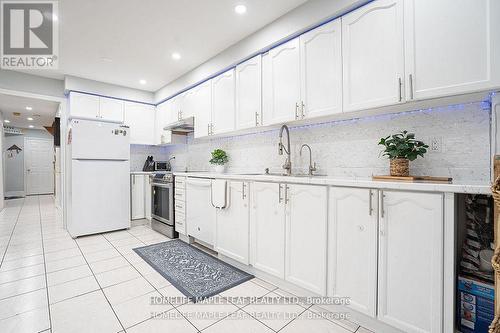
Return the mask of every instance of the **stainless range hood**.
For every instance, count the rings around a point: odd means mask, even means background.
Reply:
[[[187,117],[189,118],[182,119],[173,123],[167,124],[164,128],[164,130],[168,130],[174,132],[179,132],[186,133],[193,132],[194,130],[194,117]]]

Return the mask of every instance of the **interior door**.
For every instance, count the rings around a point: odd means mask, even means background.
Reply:
[[[403,12],[403,0],[379,0],[370,3],[342,17],[343,93],[344,112],[396,104],[404,101],[403,77],[404,73]]]
[[[377,272],[377,249],[378,229],[377,206],[378,191],[369,189],[333,187],[330,189],[329,204],[329,219],[330,223],[329,234],[329,267],[330,285],[329,296],[350,297],[350,307],[372,317],[376,316]]]
[[[451,95],[482,90],[500,85],[500,60],[498,56],[500,33],[500,2],[495,0],[486,0],[482,1],[472,0],[442,0],[438,1],[428,0],[406,0],[405,5],[405,32],[407,95],[410,99],[421,99]]]
[[[300,95],[300,58],[299,39],[296,38],[288,42],[269,51],[269,60],[270,66],[268,68],[269,72],[263,73],[270,76],[268,89],[270,89],[269,97],[270,99],[268,112],[264,113],[265,121],[265,125],[269,125],[279,123],[286,122],[298,119],[298,114]]]
[[[33,138],[25,138],[24,146],[25,150],[24,154],[25,158],[25,164],[26,194],[28,195],[47,194],[54,193],[54,158],[53,141]]]
[[[234,70],[230,70],[216,77],[212,81],[212,118],[213,134],[219,134],[232,131],[235,129],[235,79]]]
[[[237,66],[236,71],[236,130],[249,128],[257,126],[261,123],[262,117],[262,76],[261,55],[258,55]]]
[[[342,67],[341,36],[341,19],[337,19],[329,23],[300,36],[301,56],[301,91],[303,106],[301,106],[301,117],[305,117],[309,118],[334,114],[342,112]]]
[[[228,203],[225,209],[221,209],[217,210],[216,225],[216,248],[218,252],[242,263],[248,266],[249,260],[249,187],[247,182],[235,181],[230,181],[228,184]]]

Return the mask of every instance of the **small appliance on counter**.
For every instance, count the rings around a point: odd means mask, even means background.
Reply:
[[[173,156],[167,161],[158,161],[154,162],[155,167],[155,171],[171,171],[172,169],[170,161],[176,158]]]
[[[155,163],[153,157],[154,156],[148,156],[144,164],[142,172],[143,171],[148,172],[155,171]]]

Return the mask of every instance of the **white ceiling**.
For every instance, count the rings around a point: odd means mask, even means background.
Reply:
[[[51,126],[53,122],[59,106],[58,102],[30,98],[4,94],[0,94],[0,110],[3,114],[4,119],[10,120],[10,123],[4,123],[4,125],[22,128],[27,128],[32,125],[36,128],[40,129],[44,126]],[[20,112],[21,116],[14,116],[13,112]],[[26,110],[27,106],[32,107],[32,111]],[[32,117],[33,121],[26,120],[28,117]]]
[[[214,56],[233,44],[263,27],[308,0],[114,0],[59,0],[60,45],[59,70],[55,71],[41,70],[29,73],[43,76],[62,79],[65,74],[151,91],[155,91]],[[233,11],[236,4],[245,4],[248,9],[246,14],[240,16]],[[174,51],[180,53],[182,58],[176,62],[171,56]],[[138,84],[141,79],[147,80],[147,85]]]

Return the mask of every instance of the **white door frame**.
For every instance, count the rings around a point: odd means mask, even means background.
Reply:
[[[14,90],[0,88],[0,93],[3,94],[32,98],[50,101],[58,102],[60,106],[59,116],[61,120],[60,125],[60,133],[61,143],[60,147],[61,151],[61,203],[63,215],[63,223],[66,227],[67,215],[67,192],[68,194],[66,177],[68,177],[66,170],[66,146],[67,126],[68,114],[67,116],[68,105],[67,98],[63,96],[59,97]]]
[[[52,148],[52,150],[54,149],[53,140],[49,139],[33,137],[24,137],[24,154],[23,167],[24,171],[23,175],[24,179],[24,189],[25,195],[31,195],[28,193],[27,178],[27,173],[28,173],[26,160],[27,158],[27,142],[30,141],[36,141],[47,142],[51,144]],[[43,193],[44,194],[55,194],[55,186],[54,182],[55,178],[54,161],[54,156],[52,156],[52,169],[53,175],[52,190],[51,192]]]

